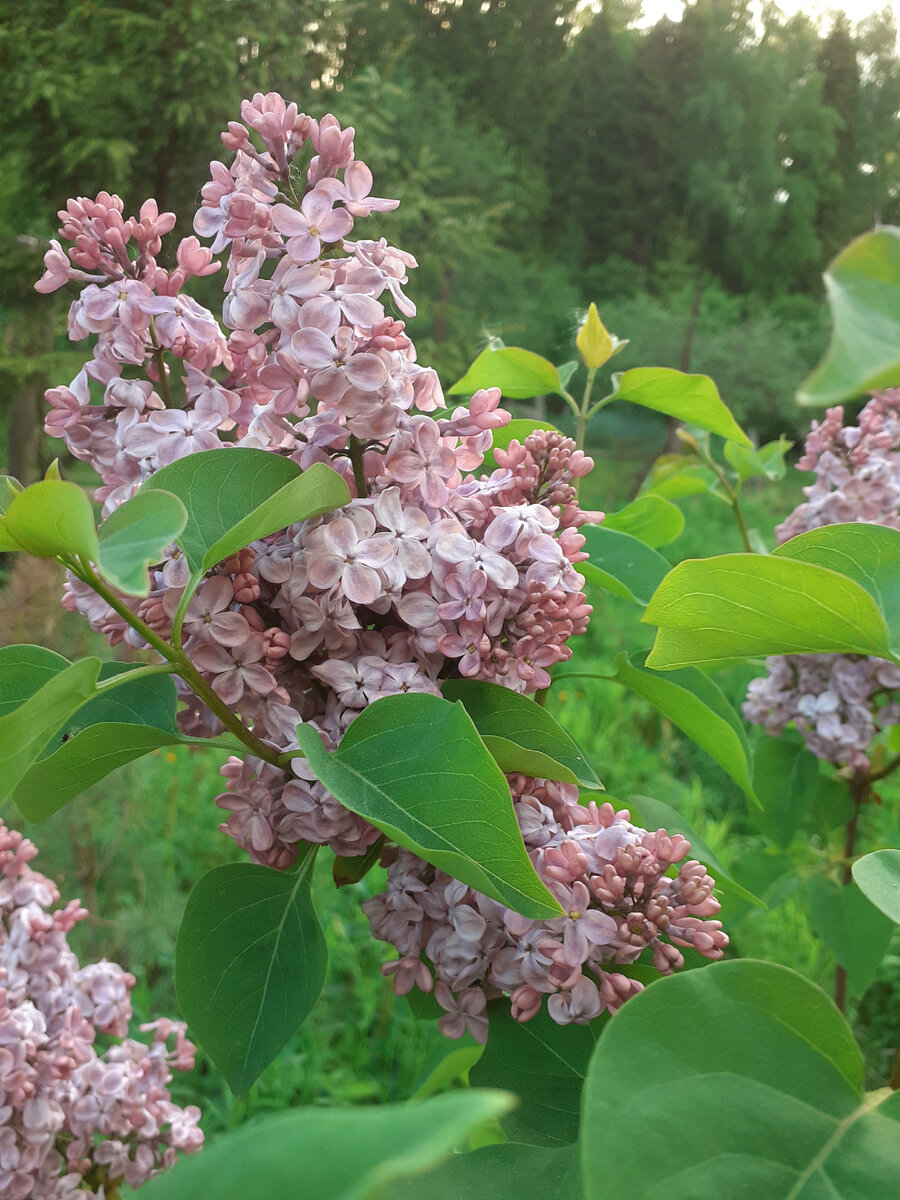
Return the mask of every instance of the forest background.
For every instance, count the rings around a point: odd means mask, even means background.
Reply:
[[[66,293],[37,297],[32,286],[66,197],[116,190],[130,212],[149,196],[176,213],[185,236],[222,129],[252,92],[277,90],[315,116],[329,110],[357,128],[357,145],[376,175],[376,192],[402,201],[375,229],[420,260],[409,291],[420,309],[410,328],[421,357],[451,385],[491,338],[526,347],[559,362],[573,358],[573,333],[592,300],[610,329],[631,341],[614,366],[659,365],[709,373],[741,424],[762,442],[783,433],[800,439],[811,415],[794,402],[795,388],[823,354],[829,331],[820,273],[846,241],[878,223],[900,223],[900,85],[896,26],[888,9],[855,25],[839,13],[824,23],[730,0],[697,0],[679,20],[644,24],[632,0],[251,0],[7,0],[0,23],[0,466],[28,483],[59,450],[43,438],[44,389],[74,377],[81,353],[65,339]],[[188,888],[203,870],[237,854],[217,830],[215,764],[184,752],[173,769],[162,754],[111,777],[36,832],[42,865],[96,914],[80,934],[86,955],[116,958],[142,979],[137,1003],[147,1013],[176,1012],[171,976],[174,938]],[[357,892],[319,880],[333,961],[323,1004],[249,1097],[250,1112],[300,1103],[406,1098],[447,1046],[394,999],[377,971],[385,949],[370,939]],[[653,793],[694,821],[747,887],[762,891],[771,868],[742,821],[742,798],[720,770],[638,699],[597,683],[554,700],[614,794]],[[601,414],[589,435],[599,466],[589,481],[591,507],[621,507],[667,439],[665,423],[630,406]],[[75,656],[90,634],[58,610],[58,581],[27,562],[0,583],[0,642],[37,641]],[[827,986],[833,962],[811,931],[801,896],[785,895],[766,913],[729,914],[739,952],[786,962]],[[854,1010],[874,1082],[883,1074],[892,1008],[900,991],[900,958],[894,955]],[[672,559],[739,547],[726,510],[709,499],[687,500],[688,529],[665,553]],[[626,638],[634,649],[636,617],[608,598],[580,654],[609,667]],[[186,1086],[201,1098],[209,1131],[247,1116],[206,1063]],[[770,545],[772,528],[800,499],[800,478],[748,497],[748,514]],[[732,701],[739,703],[746,678],[734,676]],[[212,302],[222,283],[213,277],[202,299]]]

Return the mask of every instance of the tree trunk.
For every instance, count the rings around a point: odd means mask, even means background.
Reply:
[[[42,308],[30,306],[10,311],[3,341],[3,351],[16,361],[7,375],[0,360],[0,374],[7,376],[5,384],[12,396],[5,410],[8,432],[8,469],[10,474],[26,485],[40,478],[43,472],[42,445],[44,406],[44,391],[48,385],[47,372],[41,361],[53,349],[53,305]]]

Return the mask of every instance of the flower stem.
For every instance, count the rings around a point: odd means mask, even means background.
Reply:
[[[150,335],[154,350],[154,357],[159,378],[159,385],[166,408],[174,408],[164,357],[164,351],[157,337],[154,319],[151,315],[149,329]]]
[[[237,714],[233,713],[213,690],[183,651],[175,649],[162,639],[120,600],[88,564],[80,562],[78,566],[79,575],[107,604],[133,628],[172,666],[172,673],[179,675],[195,694],[215,715],[223,726],[236,737],[255,756],[278,767],[281,755],[278,750],[259,739],[243,722]]]
[[[575,429],[575,439],[577,450],[584,451],[588,424],[592,411],[590,407],[590,400],[597,369],[593,367],[588,369],[587,378],[581,404],[576,414]],[[575,479],[575,495],[577,504],[580,494],[581,476]]]
[[[842,868],[841,873],[841,886],[846,887],[852,883],[852,865],[855,852],[860,811],[871,795],[871,779],[868,773],[856,771],[849,782],[850,795],[854,806],[852,815],[846,826]],[[835,1004],[841,1013],[846,1013],[848,977],[846,969],[841,963],[835,966],[834,989]]]
[[[364,471],[364,446],[362,441],[351,435],[348,442],[348,456],[352,465],[355,484],[358,497],[362,498],[368,496],[368,486]]]

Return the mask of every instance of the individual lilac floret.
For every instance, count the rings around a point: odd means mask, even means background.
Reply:
[[[870,770],[869,747],[880,731],[900,723],[900,669],[883,659],[851,655],[786,655],[767,658],[766,676],[751,680],[743,710],[747,719],[776,737],[792,721],[815,756],[861,773]],[[900,529],[900,388],[876,393],[859,414],[857,425],[843,426],[843,408],[828,408],[824,422],[813,422],[798,468],[816,473],[816,482],[804,489],[806,498],[775,531],[780,544],[809,530],[835,523],[862,522]]]
[[[401,958],[382,967],[399,995],[416,987],[433,993],[445,1013],[438,1023],[447,1037],[459,1037],[468,1029],[481,1042],[487,1035],[486,1000],[507,994],[515,1020],[531,1020],[546,997],[548,1014],[559,1024],[586,1023],[606,1011],[613,1012],[643,985],[615,968],[633,964],[646,951],[655,969],[666,975],[683,966],[679,947],[691,946],[709,959],[721,958],[728,940],[715,916],[720,906],[712,894],[714,883],[698,861],[685,861],[674,878],[666,872],[686,857],[691,845],[682,836],[643,831],[630,823],[628,811],[614,811],[611,805],[581,807],[575,786],[516,776],[509,777],[517,817],[534,866],[565,910],[564,917],[532,922],[402,850],[388,866],[387,889],[363,905],[375,936],[396,946]]]
[[[76,900],[54,911],[60,895],[53,883],[28,865],[38,852],[32,843],[0,822],[0,1194],[7,1200],[53,1200],[86,1195],[102,1198],[123,1183],[134,1189],[174,1163],[178,1150],[189,1154],[202,1146],[199,1108],[174,1105],[168,1092],[173,1070],[192,1070],[195,1048],[184,1036],[185,1025],[163,1019],[140,1028],[153,1036],[149,1044],[127,1037],[134,977],[106,960],[81,968],[66,939],[73,926],[88,915]],[[108,1047],[101,1054],[94,1043],[99,1033]]]

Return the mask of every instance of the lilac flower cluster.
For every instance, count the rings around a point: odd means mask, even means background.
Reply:
[[[68,932],[88,914],[76,900],[52,912],[60,897],[54,883],[28,866],[38,852],[32,842],[0,823],[0,1194],[7,1200],[60,1200],[64,1197],[102,1196],[122,1182],[135,1188],[175,1161],[177,1151],[194,1152],[203,1143],[198,1107],[180,1108],[169,1099],[170,1071],[192,1069],[195,1049],[184,1037],[184,1025],[163,1019],[140,1027],[154,1036],[149,1045],[127,1037],[131,1008],[129,994],[136,981],[116,964],[104,961],[81,967],[67,942]],[[100,1054],[94,1043],[98,1034],[108,1035],[109,1047]],[[174,1037],[174,1050],[166,1044]]]
[[[748,720],[776,736],[793,721],[811,751],[819,758],[862,772],[869,771],[868,749],[879,732],[900,722],[900,669],[881,659],[853,655],[770,656],[764,677],[751,680],[743,711]],[[798,468],[816,473],[816,481],[804,490],[806,498],[775,531],[780,544],[803,532],[831,524],[857,521],[900,529],[900,388],[875,394],[862,410],[856,424],[844,426],[842,407],[829,408],[822,423],[813,421]]]
[[[461,1037],[467,1028],[481,1042],[487,1035],[486,1001],[508,993],[514,1018],[523,1022],[535,1016],[546,996],[548,1013],[558,1024],[586,1023],[606,1010],[612,1012],[644,985],[615,968],[632,964],[647,950],[655,968],[666,975],[684,964],[678,946],[692,946],[707,958],[721,958],[727,939],[714,917],[720,906],[712,894],[714,883],[698,861],[686,861],[673,878],[666,871],[685,858],[691,846],[684,837],[644,831],[630,823],[628,810],[615,811],[610,804],[581,806],[575,786],[509,775],[517,818],[533,864],[564,909],[566,915],[547,921],[528,920],[402,850],[389,868],[387,890],[363,905],[376,936],[395,944],[401,957],[382,968],[400,995],[416,987],[433,994],[445,1013],[438,1023],[447,1037]]]
[[[303,468],[322,461],[343,474],[353,497],[341,510],[293,525],[218,564],[190,602],[181,632],[183,648],[219,698],[283,755],[295,748],[298,722],[312,722],[333,749],[352,720],[373,700],[401,692],[439,693],[439,681],[451,675],[486,680],[526,694],[549,686],[549,667],[570,657],[569,638],[585,630],[590,612],[575,565],[585,557],[573,480],[591,470],[592,461],[560,434],[541,430],[494,452],[495,470],[479,472],[496,430],[510,421],[497,387],[478,391],[466,406],[447,411],[436,373],[420,365],[400,317],[416,312],[403,289],[415,259],[381,240],[349,240],[356,221],[397,204],[371,195],[372,173],[354,156],[354,133],[329,116],[317,122],[274,95],[255,95],[221,137],[235,157],[230,167],[215,162],[193,228],[213,241],[211,252],[190,237],[181,242],[170,274],[154,258],[174,219],[147,201],[138,218],[124,218],[118,197],[71,201],[62,216],[61,238],[75,242],[67,257],[57,242],[46,257],[45,291],[72,279],[87,285],[69,312],[70,336],[97,335],[94,356],[70,387],[51,390],[48,429],[100,472],[99,497],[109,512],[160,468],[191,452],[224,445],[252,447],[289,457]],[[286,869],[303,841],[327,845],[343,856],[362,855],[379,831],[338,803],[297,756],[286,772],[252,758],[232,760],[222,769],[229,786],[216,803],[229,814],[223,827],[258,863]],[[151,573],[151,592],[135,611],[156,633],[168,637],[189,577],[185,559],[174,545]],[[88,587],[72,579],[64,601],[111,639],[141,644],[139,635]],[[222,332],[214,316],[180,291],[190,277],[215,271],[212,254],[228,249]],[[198,737],[220,730],[216,716],[184,687],[181,728]],[[466,987],[448,970],[442,982]]]

